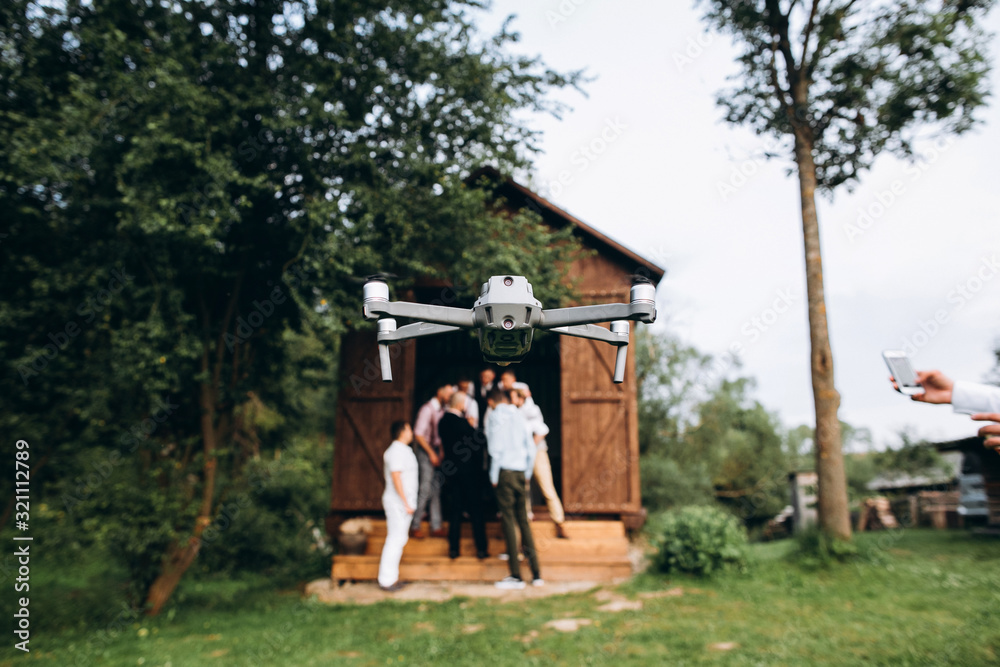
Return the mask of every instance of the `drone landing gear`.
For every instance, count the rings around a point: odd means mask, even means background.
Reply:
[[[610,323],[610,330],[591,324],[587,324],[556,327],[549,330],[560,334],[601,341],[617,346],[613,383],[619,384],[624,381],[630,326],[628,321],[618,320]]]
[[[384,382],[392,382],[392,376],[390,360],[390,343],[426,336],[460,330],[460,327],[433,323],[419,322],[406,325],[397,329],[395,319],[388,318],[378,320],[377,324],[378,330],[377,338],[382,378]]]

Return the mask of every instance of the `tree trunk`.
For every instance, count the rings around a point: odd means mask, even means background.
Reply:
[[[184,547],[174,543],[169,548],[161,572],[150,587],[146,601],[147,615],[152,616],[158,615],[176,588],[187,569],[193,564],[200,549],[201,542],[200,537],[206,523],[199,518],[194,535],[190,537]]]
[[[812,154],[813,142],[807,128],[801,127],[795,130],[795,155],[799,177],[806,266],[807,298],[810,330],[812,383],[814,395],[816,429],[814,442],[818,483],[818,516],[821,530],[829,536],[844,540],[850,540],[851,532],[840,426],[838,415],[840,396],[834,385],[834,372],[832,352],[830,346],[825,302],[818,219],[815,204],[816,169]]]
[[[204,477],[202,499],[193,534],[182,547],[175,542],[169,548],[161,571],[151,586],[146,601],[147,615],[157,616],[176,588],[186,571],[196,559],[201,543],[200,536],[211,522],[211,513],[215,487],[216,460],[215,456],[216,444],[215,415],[216,393],[209,381],[203,381],[200,386],[199,401],[201,409],[201,428],[204,451]],[[207,344],[203,348],[202,371],[206,372],[209,367],[209,353]]]
[[[200,427],[203,445],[203,480],[202,499],[193,532],[184,547],[175,543],[170,546],[164,560],[162,570],[150,587],[146,602],[147,615],[157,616],[176,588],[184,574],[195,560],[202,544],[200,537],[212,521],[212,511],[215,492],[218,442],[227,435],[219,431],[216,422],[220,383],[225,354],[224,337],[236,311],[243,275],[242,270],[237,276],[221,321],[218,336],[214,345],[216,353],[214,364],[210,361],[211,317],[202,295],[199,300],[205,334],[201,367],[202,375],[208,376],[211,367],[210,379],[203,379],[199,388],[199,405],[201,410]],[[226,419],[220,421],[228,423]]]

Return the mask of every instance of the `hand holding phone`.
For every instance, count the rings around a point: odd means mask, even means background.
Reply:
[[[904,352],[895,350],[885,350],[882,355],[896,383],[899,392],[909,396],[924,394],[924,389],[919,383],[918,377],[908,357]]]

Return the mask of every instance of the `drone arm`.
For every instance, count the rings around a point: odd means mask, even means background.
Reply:
[[[628,321],[612,321],[610,330],[591,324],[576,325],[552,328],[551,331],[561,334],[607,342],[617,347],[613,382],[619,384],[624,381],[624,377],[630,328]]]
[[[444,325],[433,323],[419,322],[410,324],[397,329],[395,320],[390,318],[379,319],[377,339],[383,382],[392,382],[389,343],[459,330],[459,327]]]
[[[591,324],[615,320],[635,320],[647,323],[655,322],[655,306],[651,303],[640,302],[627,304],[619,303],[591,305],[544,310],[537,328],[542,329],[553,329],[560,327]]]
[[[392,382],[392,366],[389,362],[391,355],[389,351],[389,343],[442,333],[447,333],[451,331],[458,331],[460,327],[453,327],[448,325],[423,322],[416,322],[396,329],[396,320],[389,318],[378,320],[378,353],[379,363],[382,367],[382,382]]]
[[[591,339],[606,342],[616,346],[627,345],[627,336],[623,337],[602,327],[591,324],[576,325],[556,327],[549,330],[559,334]]]
[[[420,320],[424,322],[457,327],[475,327],[475,320],[472,311],[465,309],[445,306],[404,302],[372,301],[364,303],[364,315],[366,319],[377,319],[381,317],[399,317]]]
[[[378,334],[378,341],[380,344],[404,340],[454,331],[458,331],[461,327],[438,324],[436,323],[416,322],[391,331],[387,330],[380,330]],[[386,320],[380,320],[380,324]]]

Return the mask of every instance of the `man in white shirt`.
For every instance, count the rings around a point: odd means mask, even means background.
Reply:
[[[519,528],[521,540],[530,565],[535,587],[544,584],[540,574],[539,562],[526,509],[525,491],[526,483],[531,477],[536,451],[535,443],[527,424],[504,391],[497,387],[491,393],[489,399],[492,409],[486,419],[485,431],[491,460],[490,469],[490,480],[495,489],[501,513],[501,521],[506,543],[510,575],[495,585],[500,589],[522,589],[525,585],[520,575],[517,532]]]
[[[403,587],[403,583],[399,581],[399,564],[404,547],[408,540],[408,533],[417,498],[418,478],[418,463],[410,444],[413,439],[413,432],[409,424],[403,421],[392,423],[390,430],[393,440],[383,456],[386,487],[382,497],[386,520],[387,533],[381,555],[378,576],[379,587],[393,593]]]
[[[973,420],[994,422],[979,429],[978,435],[986,438],[985,446],[1000,447],[1000,387],[961,381],[953,381],[939,371],[917,371],[918,382],[924,389],[924,393],[913,395],[911,400],[934,404],[952,404],[954,412],[969,414]],[[893,386],[899,389],[894,381]]]
[[[442,484],[437,471],[443,460],[443,452],[437,426],[440,419],[444,412],[444,406],[454,391],[454,387],[450,383],[439,386],[434,396],[420,408],[413,430],[415,440],[418,446],[416,453],[420,472],[418,496],[411,527],[411,537],[419,539],[425,537],[420,528],[425,514],[429,513],[431,533],[432,537],[445,537],[440,498]]]

